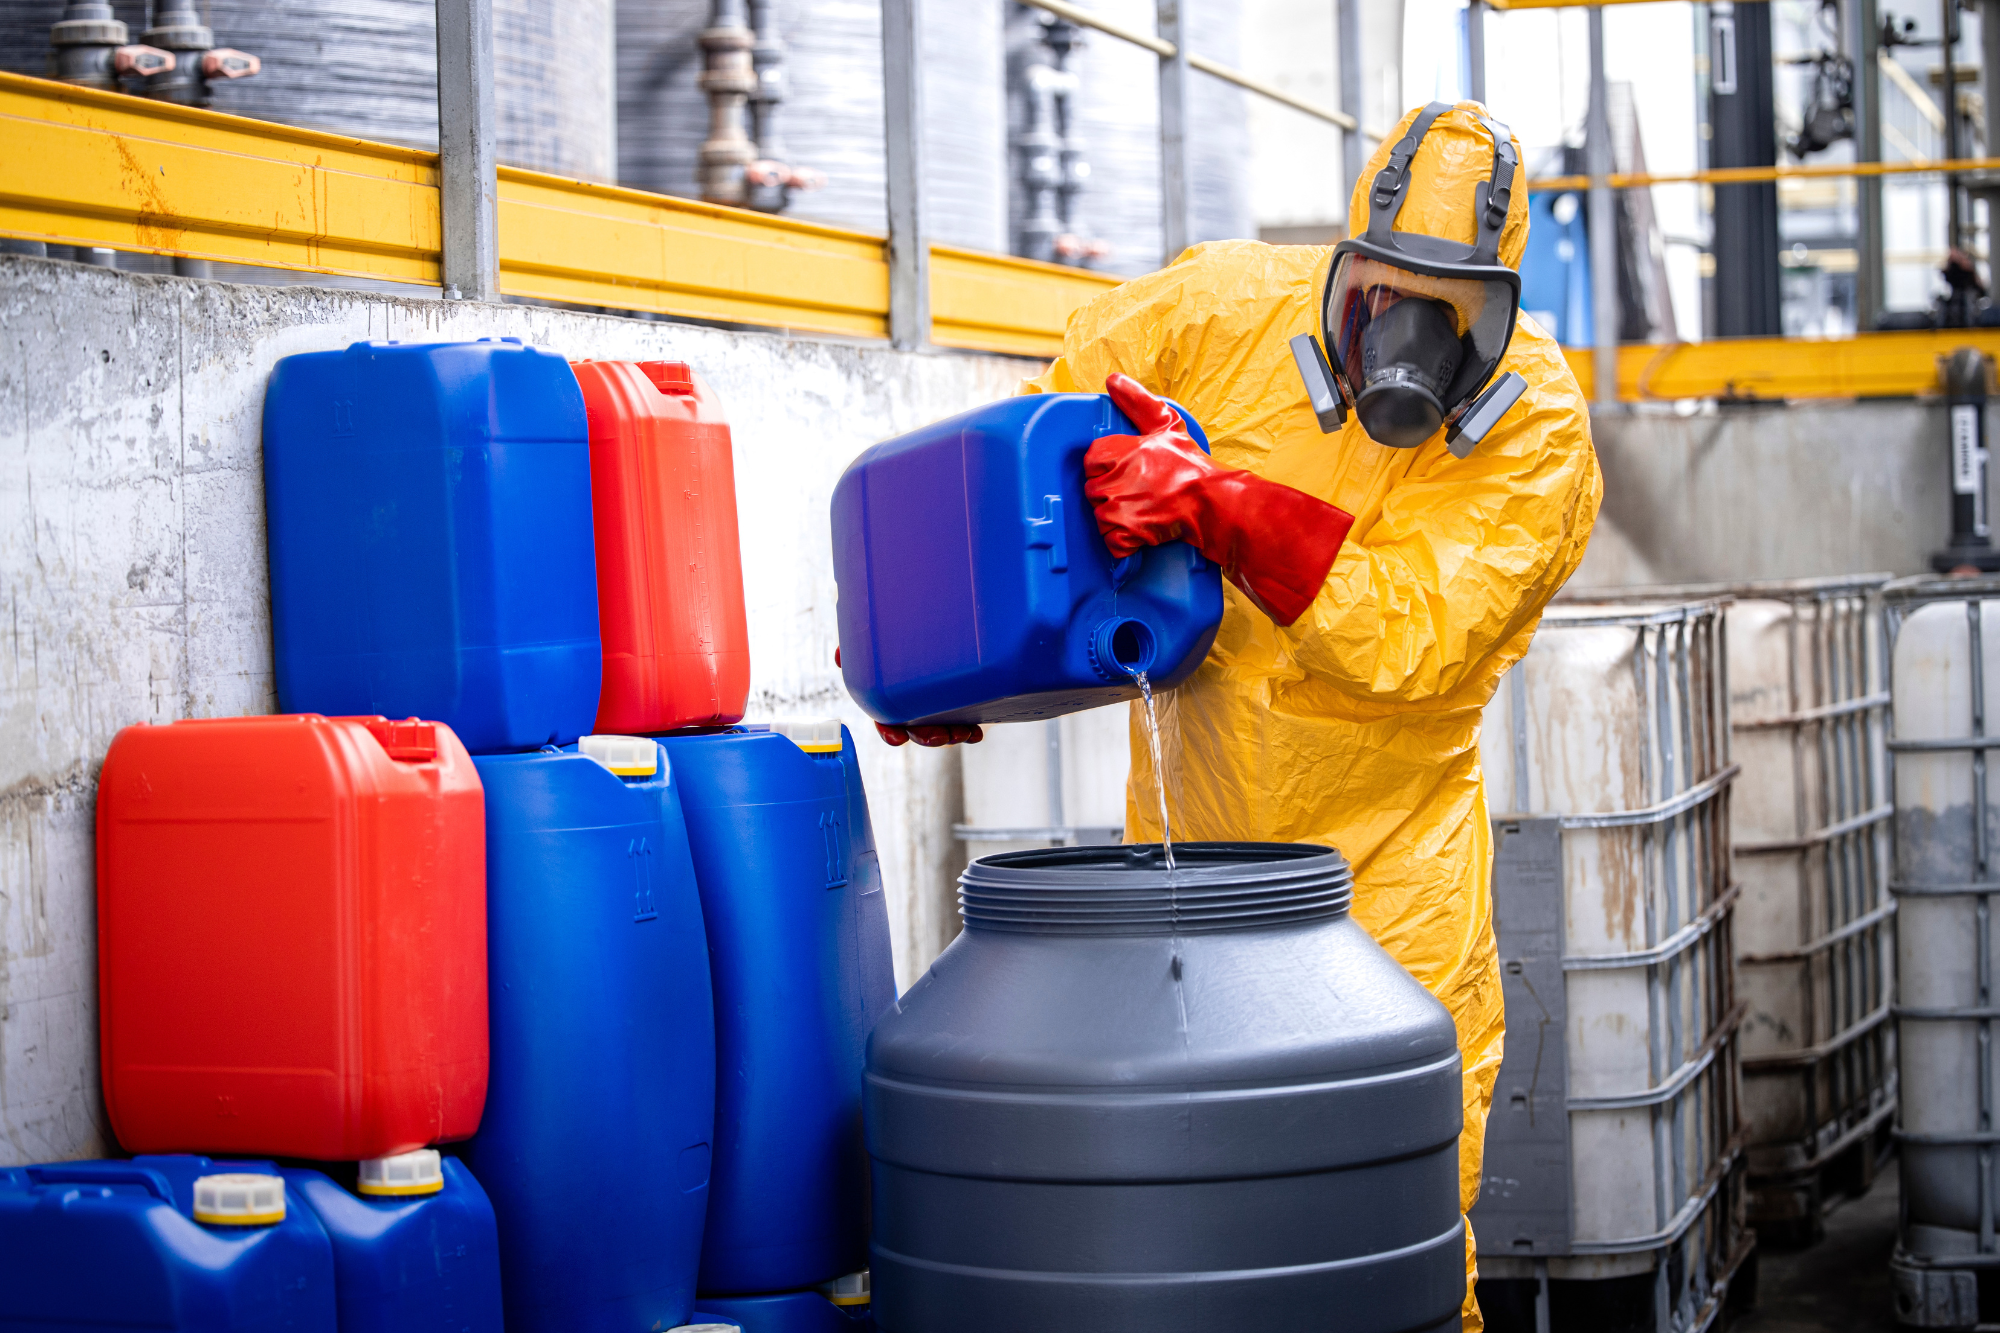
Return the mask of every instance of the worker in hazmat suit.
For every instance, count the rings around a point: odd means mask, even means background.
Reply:
[[[1216,644],[1196,673],[1160,699],[1162,765],[1175,838],[1292,841],[1336,845],[1354,865],[1354,917],[1451,1010],[1463,1059],[1462,1209],[1478,1197],[1485,1119],[1502,1054],[1503,1004],[1490,903],[1492,843],[1477,744],[1482,710],[1504,672],[1526,652],[1544,606],[1579,565],[1602,495],[1584,401],[1555,341],[1518,312],[1518,265],[1528,230],[1527,194],[1513,137],[1471,102],[1413,111],[1377,150],[1354,190],[1349,239],[1333,249],[1228,241],[1192,247],[1166,268],[1107,292],[1071,316],[1061,356],[1029,390],[1111,392],[1140,433],[1097,440],[1086,457],[1087,491],[1113,555],[1181,538],[1221,565],[1231,583]],[[1126,837],[1159,839],[1149,747],[1136,714]],[[1206,457],[1159,395],[1183,403],[1207,431],[1214,454]],[[932,744],[977,738],[973,728],[927,728],[914,738]],[[1483,1327],[1471,1289],[1473,1249],[1468,1227],[1465,1329]]]

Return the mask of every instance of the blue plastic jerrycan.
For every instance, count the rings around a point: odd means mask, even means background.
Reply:
[[[427,1151],[404,1158],[432,1157],[416,1184],[376,1186],[408,1193],[361,1195],[314,1169],[282,1168],[290,1198],[316,1215],[332,1246],[339,1333],[499,1333],[502,1327],[500,1275],[494,1212],[483,1190],[462,1162]]]
[[[1171,543],[1115,562],[1103,543],[1084,489],[1083,455],[1098,436],[1133,432],[1131,422],[1102,394],[1027,395],[987,405],[873,447],[851,464],[836,486],[831,508],[842,670],[849,692],[878,722],[999,722],[1051,717],[1138,696],[1134,672],[1144,670],[1155,687],[1174,686],[1197,668],[1213,641],[1223,608],[1220,572],[1185,543]],[[1190,433],[1207,448],[1200,426],[1183,411]]]
[[[886,907],[852,740],[837,721],[775,728],[737,727],[718,733],[668,736],[662,741],[679,781],[713,964],[718,1069],[715,1159],[699,1276],[703,1295],[772,1293],[811,1287],[859,1270],[867,1264],[860,1096],[866,1037],[896,996]]]
[[[570,742],[590,729],[597,709],[601,671],[587,418],[580,388],[563,356],[507,339],[434,344],[356,343],[345,350],[287,356],[274,368],[264,406],[263,429],[275,658],[280,712],[416,717],[447,723],[474,754]]]
[[[262,1212],[248,1213],[241,1198],[209,1201],[228,1204],[230,1223],[196,1222],[196,1183],[203,1177],[245,1173],[273,1178],[277,1169],[269,1162],[216,1161],[198,1156],[156,1156],[124,1161],[86,1161],[0,1169],[0,1328],[51,1333],[136,1328],[187,1330],[203,1333],[336,1333],[335,1260],[326,1232],[311,1209],[287,1198],[281,1217],[270,1221],[269,1196],[253,1201]]]
[[[708,946],[681,807],[689,779],[652,739],[588,736],[574,747],[476,759],[486,798],[491,1072],[482,1127],[460,1152],[490,1197],[498,1220],[506,1325],[514,1333],[623,1333],[685,1324],[692,1309],[711,1169],[716,1067]]]

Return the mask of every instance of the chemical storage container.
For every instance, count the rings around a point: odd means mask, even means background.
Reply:
[[[1479,1248],[1481,1306],[1553,1300],[1570,1328],[1626,1327],[1660,1333],[1711,1326],[1754,1239],[1746,1228],[1738,1065],[1744,1007],[1737,994],[1733,933],[1740,892],[1730,872],[1730,791],[1739,769],[1731,754],[1723,603],[1713,600],[1629,605],[1556,604],[1485,710],[1480,742],[1488,808],[1494,812],[1494,919],[1508,1019],[1505,1047],[1487,1126],[1481,1197],[1469,1216]]]
[[[588,431],[582,396],[564,358],[504,339],[432,344],[357,343],[344,350],[284,357],[272,372],[263,419],[275,661],[280,706],[288,711],[414,715],[445,722],[474,754],[570,742],[590,729],[597,708],[602,661],[598,624]]]
[[[604,680],[594,729],[601,733],[642,733],[738,722],[743,717],[750,672],[729,427],[713,391],[683,362],[584,361],[573,364],[588,412]]]
[[[1993,984],[2000,955],[1992,916],[2000,878],[1994,831],[2000,827],[2000,797],[1989,777],[2000,693],[2000,577],[1898,580],[1884,589],[1893,726],[1891,741],[1895,842],[1896,935],[1902,1225],[1891,1264],[1899,1321],[1910,1326],[1962,1328],[1987,1322],[1991,1298],[1979,1296],[2000,1256],[1996,1238],[1995,1127],[2000,1124],[2000,1075],[1990,1054],[1998,1015]]]
[[[500,1277],[493,1210],[482,1189],[460,1162],[427,1149],[363,1166],[356,1179],[346,1167],[338,1172],[353,1190],[317,1171],[287,1167],[281,1170],[292,1205],[310,1210],[327,1233],[334,1261],[335,1301],[340,1333],[496,1333],[502,1328]]]
[[[1819,1235],[1824,1208],[1869,1186],[1889,1146],[1898,1082],[1889,1002],[1893,980],[1885,714],[1887,707],[1876,595],[1888,574],[1589,591],[1589,601],[1729,600],[1724,610],[1733,758],[1743,769],[1732,796],[1731,827],[1737,881],[1743,886],[1733,921],[1740,991],[1746,1007],[1742,1029],[1742,1097],[1748,1168],[1748,1219],[1763,1243],[1806,1244]]]
[[[174,1329],[197,1333],[336,1333],[335,1265],[327,1234],[311,1211],[288,1194],[270,1162],[215,1161],[197,1156],[150,1156],[127,1161],[83,1161],[0,1169],[0,1328],[32,1330]]]
[[[1188,545],[1170,542],[1115,562],[1104,545],[1084,490],[1083,457],[1094,439],[1135,429],[1104,394],[1026,395],[976,409],[868,449],[842,474],[831,505],[843,674],[848,690],[870,715],[883,723],[998,722],[1046,718],[1139,696],[1135,673],[1144,671],[1155,689],[1176,685],[1199,666],[1213,640],[1222,612],[1221,573]],[[1190,434],[1206,448],[1201,427],[1183,412]]]
[[[105,1102],[117,1140],[130,1152],[209,1151],[347,1161],[378,1158],[473,1133],[488,1089],[484,818],[479,776],[451,729],[429,721],[304,716],[243,717],[127,727],[113,739],[100,778],[97,819],[99,1013]]]
[[[1339,852],[1315,845],[1192,843],[1174,847],[1178,870],[1166,871],[1158,845],[1060,848],[1002,854],[974,861],[960,879],[965,930],[876,1027],[869,1048],[864,1105],[873,1184],[872,1314],[883,1333],[1008,1333],[1045,1327],[1128,1333],[1327,1327],[1333,1311],[1344,1333],[1456,1328],[1466,1280],[1457,1170],[1462,1113],[1456,1032],[1448,1012],[1348,916],[1353,875]]]
[[[498,1221],[506,1324],[514,1333],[648,1330],[685,1324],[692,1307],[710,1170],[716,1063],[707,947],[681,810],[685,779],[651,740],[590,735],[573,747],[477,759],[486,793],[493,1076],[485,1121],[462,1155],[490,1198]]]
[[[851,738],[836,721],[780,731],[754,728],[662,738],[678,779],[708,936],[715,991],[717,1066],[714,1173],[703,1243],[700,1288],[704,1295],[776,1293],[814,1286],[865,1267],[864,1160],[860,1134],[860,1082],[865,1039],[876,1018],[895,998],[886,909]]]

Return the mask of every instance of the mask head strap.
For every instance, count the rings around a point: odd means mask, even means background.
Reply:
[[[1424,107],[1411,123],[1403,138],[1393,147],[1388,161],[1375,178],[1369,194],[1370,220],[1366,237],[1370,242],[1394,248],[1390,233],[1403,205],[1411,179],[1409,168],[1420,142],[1436,119],[1450,109],[1449,103],[1433,102]]]
[[[1369,197],[1370,217],[1365,239],[1389,249],[1399,248],[1392,236],[1393,225],[1402,208],[1411,180],[1410,166],[1419,144],[1437,118],[1453,108],[1450,103],[1432,102],[1419,112],[1372,183]],[[1478,231],[1468,262],[1489,266],[1498,264],[1498,249],[1511,201],[1511,192],[1518,162],[1509,129],[1482,113],[1474,117],[1494,140],[1494,159],[1491,177],[1475,186],[1474,203]]]

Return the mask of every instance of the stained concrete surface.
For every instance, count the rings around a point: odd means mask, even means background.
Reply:
[[[1889,1333],[1896,1328],[1888,1265],[1894,1243],[1899,1211],[1898,1175],[1893,1163],[1883,1170],[1867,1196],[1841,1204],[1827,1220],[1825,1239],[1809,1249],[1790,1252],[1767,1250],[1758,1253],[1757,1304],[1730,1324],[1729,1333]]]

